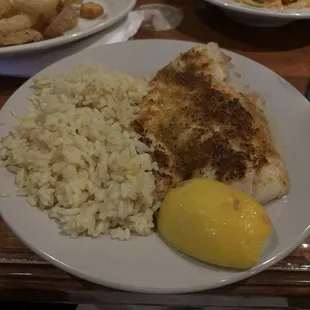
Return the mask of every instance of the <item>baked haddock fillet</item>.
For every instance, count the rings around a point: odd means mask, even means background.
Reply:
[[[230,58],[221,52],[217,44],[211,42],[207,45],[199,45],[181,55],[171,63],[159,71],[150,83],[150,89],[142,101],[139,117],[133,124],[135,131],[141,135],[144,142],[154,146],[153,158],[158,162],[159,170],[155,174],[156,179],[157,199],[162,199],[167,191],[182,181],[195,177],[205,177],[218,180],[243,190],[259,202],[263,204],[287,194],[289,189],[289,178],[284,164],[279,154],[273,145],[267,121],[263,112],[256,104],[255,100],[248,95],[237,92],[233,86],[227,81]]]

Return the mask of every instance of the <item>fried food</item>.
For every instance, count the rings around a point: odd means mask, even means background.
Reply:
[[[32,14],[20,13],[20,14],[13,16],[13,17],[0,19],[0,36],[4,37],[12,33],[22,30],[30,28],[35,25],[35,24],[37,20],[37,16]]]
[[[76,11],[73,7],[69,6],[66,6],[44,31],[43,36],[46,38],[52,38],[62,36],[66,31],[70,30],[76,26],[78,22],[78,16]]]
[[[80,11],[80,15],[82,18],[89,19],[94,19],[100,16],[104,13],[104,8],[100,5],[93,2],[89,2],[82,5]]]
[[[72,5],[76,4],[74,5],[79,5],[83,4],[83,0],[62,0],[60,1],[64,3],[63,4],[68,5]]]
[[[12,1],[10,0],[0,0],[0,18],[2,18],[5,14],[9,12],[12,6]]]
[[[8,11],[1,17],[0,16],[0,20],[2,17],[2,19],[4,18],[8,18],[12,17],[21,13],[20,9],[14,5],[12,5]]]
[[[50,25],[53,20],[57,17],[58,13],[54,12],[53,13],[39,14],[38,19],[36,23],[33,28],[34,29],[40,32],[41,34],[44,33],[45,29]]]
[[[205,177],[218,180],[240,189],[249,194],[261,204],[286,195],[289,189],[289,180],[285,166],[271,139],[268,124],[263,112],[259,109],[251,97],[238,92],[226,81],[229,58],[221,52],[215,43],[195,47],[180,56],[170,64],[159,71],[151,83],[151,87],[141,106],[140,117],[134,124],[135,130],[142,135],[146,143],[152,143],[155,148],[153,158],[159,163],[159,171],[157,175],[157,189],[158,199],[162,199],[167,190],[185,180],[195,177]]]
[[[21,11],[38,14],[45,13],[56,12],[56,9],[59,2],[59,0],[14,0],[14,5],[20,9]]]
[[[39,32],[31,28],[23,30],[21,30],[10,34],[4,37],[0,37],[0,46],[2,47],[7,46],[18,45],[32,42],[36,42],[42,40],[43,38],[42,34]]]

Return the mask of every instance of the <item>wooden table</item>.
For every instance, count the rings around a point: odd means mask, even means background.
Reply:
[[[272,268],[243,282],[216,290],[183,296],[152,296],[121,292],[92,284],[69,275],[45,262],[27,248],[7,227],[0,219],[0,300],[15,300],[96,303],[140,303],[178,305],[189,305],[196,306],[206,304],[208,296],[215,294],[228,295],[262,295],[275,296],[288,296],[292,306],[302,306],[307,304],[305,297],[310,294],[310,239],[306,240],[300,247],[287,258]],[[232,22],[216,9],[210,7],[202,0],[156,0],[152,1],[140,0],[139,4],[162,2],[182,8],[185,13],[185,18],[181,26],[176,30],[164,32],[149,32],[141,29],[134,39],[157,38],[169,38],[203,42],[216,41],[223,47],[243,54],[265,65],[284,77],[304,93],[310,79],[310,37],[305,29],[310,29],[310,21],[301,21],[279,29],[264,29],[247,27]],[[0,107],[8,98],[25,80],[20,78],[0,77]]]

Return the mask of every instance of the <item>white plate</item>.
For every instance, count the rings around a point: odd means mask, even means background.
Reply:
[[[244,4],[235,2],[234,0],[204,0],[207,2],[218,7],[222,10],[231,18],[239,23],[255,26],[264,27],[275,27],[282,26],[291,22],[295,20],[306,19],[310,19],[310,8],[286,10],[274,10],[254,7]]]
[[[14,53],[21,53],[38,51],[70,43],[83,38],[91,35],[105,29],[121,20],[123,18],[132,10],[136,3],[136,0],[95,0],[94,2],[100,4],[104,7],[105,11],[104,15],[94,20],[88,20],[81,18],[79,18],[78,26],[71,30],[65,33],[63,36],[51,39],[38,42],[21,45],[5,47],[0,47],[0,56],[5,55],[11,55]],[[107,18],[104,16],[107,15]]]
[[[237,54],[227,52],[232,58],[232,63],[249,86],[264,95],[268,103],[267,110],[278,143],[278,147],[287,165],[292,184],[289,195],[284,199],[278,200],[266,207],[274,226],[274,230],[270,244],[263,254],[258,266],[248,271],[239,272],[213,268],[207,265],[184,257],[167,247],[155,233],[149,237],[134,237],[127,242],[112,241],[109,236],[96,239],[88,239],[84,237],[73,239],[60,235],[56,224],[48,218],[47,214],[29,206],[23,198],[11,196],[0,201],[3,219],[21,240],[35,252],[51,263],[74,275],[96,283],[116,288],[134,291],[160,293],[175,293],[195,291],[223,286],[246,278],[263,270],[282,259],[292,251],[307,237],[310,220],[309,195],[310,181],[310,167],[309,163],[310,153],[310,104],[295,88],[273,72],[259,64]],[[108,69],[122,71],[137,76],[154,73],[172,60],[181,53],[192,47],[195,43],[165,40],[147,40],[143,41],[134,41],[95,48],[76,54],[57,63],[42,71],[43,75],[62,73],[82,63],[88,62],[104,64]],[[31,92],[32,80],[29,80],[10,98],[0,113],[0,123],[5,123],[0,129],[0,136],[6,135],[13,123],[10,108],[20,114],[25,112],[30,103],[26,98]],[[4,169],[0,169],[0,191],[15,193],[14,177]],[[240,85],[239,79],[235,76],[235,83]]]
[[[27,77],[27,78],[31,77],[53,63],[78,52],[95,46],[127,41],[131,37],[135,35],[141,25],[143,18],[139,12],[135,11],[131,11],[127,17],[106,29],[83,39],[77,41],[72,44],[68,44],[45,50],[34,53],[29,53],[6,55],[1,55],[0,60],[0,75]]]

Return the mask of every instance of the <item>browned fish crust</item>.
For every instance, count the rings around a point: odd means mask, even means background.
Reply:
[[[182,64],[182,70],[171,64],[160,70],[151,83],[151,88],[141,107],[140,118],[134,122],[134,129],[143,136],[143,141],[149,145],[152,141],[155,148],[153,155],[154,160],[158,162],[160,174],[157,178],[161,178],[164,183],[164,187],[175,185],[179,182],[193,177],[194,173],[206,167],[214,168],[216,179],[226,182],[235,181],[244,177],[249,167],[258,169],[267,162],[266,154],[274,151],[266,139],[266,133],[263,126],[257,126],[257,122],[252,118],[255,113],[267,127],[266,121],[261,112],[257,109],[251,113],[247,108],[247,103],[250,99],[241,94],[235,96],[215,85],[212,76],[203,74],[204,66],[196,66],[195,59],[202,56],[195,51],[186,53],[179,57]],[[267,140],[271,138],[267,135]]]

